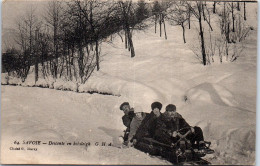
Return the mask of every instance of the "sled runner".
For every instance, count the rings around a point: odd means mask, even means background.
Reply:
[[[197,146],[192,145],[190,141],[186,138],[190,133],[191,135],[191,131],[190,128],[187,132],[187,129],[182,129],[177,132],[177,136],[178,140],[174,143],[170,145],[160,142],[157,141],[152,138],[144,138],[133,146],[136,148],[151,155],[160,156],[173,163],[184,164],[209,164],[211,163],[201,158],[208,154],[214,153],[214,150],[210,149],[210,142],[205,141],[205,145],[206,144],[204,149],[198,149],[194,148]]]

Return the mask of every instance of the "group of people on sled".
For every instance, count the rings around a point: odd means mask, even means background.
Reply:
[[[160,102],[155,102],[151,104],[151,112],[149,113],[139,112],[135,112],[134,108],[132,108],[128,102],[125,102],[120,105],[120,110],[124,111],[124,115],[122,118],[123,123],[126,127],[125,133],[123,138],[124,140],[124,146],[128,147],[133,146],[141,151],[145,151],[143,146],[141,146],[144,138],[149,138],[167,145],[171,145],[175,144],[178,140],[178,135],[179,131],[183,130],[185,134],[189,129],[189,133],[185,139],[189,141],[193,148],[208,154],[215,152],[209,148],[204,140],[203,133],[200,127],[195,126],[195,127],[190,126],[180,114],[176,112],[176,106],[172,104],[167,105],[164,113],[161,113],[162,105]]]

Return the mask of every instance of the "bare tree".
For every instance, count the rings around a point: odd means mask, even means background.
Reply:
[[[119,1],[118,3],[120,14],[121,12],[121,17],[123,25],[123,28],[125,32],[125,42],[127,42],[129,47],[129,49],[131,53],[131,58],[135,57],[135,53],[132,38],[132,34],[130,29],[131,25],[131,18],[132,20],[133,10],[132,1]]]
[[[37,81],[38,77],[38,67],[36,64],[37,60],[38,62],[38,57],[35,53],[35,32],[39,26],[39,23],[35,13],[37,9],[32,6],[31,6],[24,16],[23,16],[18,20],[17,25],[18,36],[16,39],[17,44],[20,46],[21,53],[19,54],[19,58],[21,62],[21,67],[18,72],[18,76],[22,78],[22,81],[25,81],[30,69],[30,67],[34,62],[35,66],[35,81]]]
[[[96,66],[98,71],[100,68],[99,61],[100,63],[100,45],[103,39],[114,33],[118,31],[117,27],[118,27],[117,23],[113,17],[115,13],[114,4],[103,1],[94,0],[82,1],[79,0],[68,3],[68,9],[67,13],[69,18],[74,21],[74,26],[68,28],[70,36],[69,34],[68,39],[74,41],[78,52],[77,61],[79,72],[79,76],[83,84],[89,77],[95,68]],[[95,49],[93,49],[93,45],[95,45]],[[70,25],[72,23],[67,23]]]
[[[63,12],[62,5],[61,1],[55,1],[54,0],[49,2],[47,8],[46,13],[44,18],[45,18],[46,23],[51,30],[51,37],[52,52],[54,56],[53,58],[50,58],[50,68],[54,79],[56,79],[58,76],[58,72],[59,64],[58,59],[60,55],[60,49],[61,42],[60,40],[61,24]]]
[[[203,14],[203,2],[201,1],[196,1],[194,6],[192,7],[190,6],[195,17],[198,21],[199,25],[199,31],[201,47],[201,51],[202,57],[203,65],[206,65],[207,63],[206,55],[205,44],[204,34],[202,21],[204,20],[202,20]],[[205,22],[206,20],[209,26],[210,27],[211,27],[210,24],[206,18],[205,17]],[[206,17],[205,14],[204,16]]]
[[[43,30],[45,29],[39,29],[41,30],[36,33],[38,33],[36,38],[37,44],[37,51],[39,55],[39,64],[40,62],[42,69],[41,67],[42,74],[44,78],[48,75],[48,63],[44,63],[47,61],[48,61],[48,55],[50,51],[50,47],[49,38],[48,34]]]
[[[227,2],[223,2],[223,9],[221,15],[220,13],[220,18],[221,34],[225,34],[226,39],[228,43],[231,43],[230,34],[230,23],[231,25],[230,16],[230,8],[228,8],[228,4],[229,5]]]
[[[155,21],[154,19],[155,23],[155,32],[156,34],[157,22],[159,23],[160,30],[159,28],[160,32],[160,38],[162,35],[162,26],[163,24],[164,32],[165,39],[167,39],[166,27],[165,23],[165,19],[167,15],[167,9],[175,2],[168,1],[164,1],[158,2],[160,1],[155,1],[153,5],[152,12],[153,16],[154,14]]]
[[[232,19],[232,24],[233,26],[232,31],[235,32],[235,21],[234,8],[234,2],[231,2],[231,9],[232,17],[231,15]]]
[[[246,15],[246,2],[244,2],[244,20],[247,20]]]
[[[185,34],[185,22],[189,20],[190,18],[190,7],[187,3],[183,1],[179,1],[174,4],[172,8],[169,8],[168,12],[167,10],[167,18],[173,26],[174,25],[180,25],[182,27],[183,33],[183,39],[184,43],[186,43]]]
[[[237,10],[240,11],[240,2],[237,2]]]
[[[138,0],[138,1],[135,8],[136,8],[135,11],[135,17],[137,24],[141,23],[143,20],[147,19],[150,15],[147,3],[143,0]]]
[[[218,2],[214,1],[213,6],[213,13],[216,13],[216,3]]]
[[[153,5],[152,12],[154,16],[155,28],[155,32],[156,34],[157,26],[157,22],[159,18],[158,17],[159,15],[158,14],[160,11],[160,5],[158,1],[154,1]]]
[[[86,77],[85,70],[88,66],[88,65],[84,60],[86,57],[84,51],[84,47],[88,47],[86,41],[90,40],[89,39],[88,31],[87,26],[87,20],[89,16],[90,12],[89,14],[87,8],[88,7],[88,3],[84,1],[75,1],[68,4],[69,8],[67,12],[70,18],[70,20],[72,19],[74,23],[71,28],[71,33],[70,40],[74,41],[77,49],[77,56],[75,57],[77,60],[78,72],[80,79],[81,83],[84,83]],[[68,22],[69,25],[73,22]],[[74,68],[74,73],[76,70],[76,68]],[[77,75],[75,72],[75,77],[77,77]],[[74,50],[73,48],[73,52],[74,54]]]
[[[191,28],[191,12],[190,5],[187,5],[188,13],[188,26],[190,30]],[[187,1],[187,3],[188,3],[188,2]]]

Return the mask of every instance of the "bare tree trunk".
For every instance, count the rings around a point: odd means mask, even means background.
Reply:
[[[157,15],[155,15],[155,32],[156,34],[157,22]]]
[[[246,15],[246,2],[244,2],[244,20],[247,20]]]
[[[159,17],[160,30],[160,38],[161,36],[161,32],[162,34],[161,30],[161,26],[162,22],[161,13]]]
[[[128,36],[128,49],[129,53],[131,51],[130,40],[129,42],[129,37],[130,33]]]
[[[66,68],[63,70],[66,70],[66,78],[68,81],[69,73],[69,69],[68,56],[70,56],[69,53],[69,49],[68,45],[64,40],[63,42],[63,49],[64,63],[66,63],[66,67],[64,64],[64,68]]]
[[[61,57],[62,61],[62,64],[60,65],[61,67],[59,75],[59,78],[61,78],[63,73],[64,67],[64,56]]]
[[[50,58],[49,62],[49,66],[47,63],[47,69],[48,73],[52,74],[52,68],[51,70],[52,66],[52,63]]]
[[[128,49],[130,50],[131,54],[131,58],[135,56],[135,53],[132,39],[132,35],[130,31],[130,27],[129,23],[130,24],[129,20],[130,14],[130,10],[132,3],[132,1],[127,2],[125,3],[121,1],[120,3],[123,7],[123,12],[122,12],[124,19],[124,28],[126,35],[125,33],[125,37],[128,39],[126,40],[128,43]],[[129,10],[126,10],[127,9]]]
[[[205,22],[206,20],[205,12],[204,9],[204,5],[202,1],[202,12],[204,20]]]
[[[222,26],[222,31],[221,29],[222,33],[222,34],[226,34],[226,2],[224,2],[224,8],[223,13]]]
[[[131,58],[135,57],[135,53],[133,44],[132,39],[132,35],[129,29],[128,30],[128,40],[130,47],[131,54]]]
[[[216,2],[214,0],[213,8],[213,12],[215,15],[216,11]]]
[[[74,70],[73,68],[75,80],[78,81],[77,73],[76,68],[76,64],[74,62],[73,64]]]
[[[228,22],[227,30],[226,35],[226,39],[228,43],[232,43],[230,41],[230,23]]]
[[[54,27],[54,56],[55,54],[54,66],[53,71],[54,69],[53,74],[54,72],[54,78],[57,79],[57,78],[58,70],[57,72],[58,68],[58,56],[59,58],[58,54],[58,50],[57,37],[57,30],[56,29],[58,28]]]
[[[96,41],[96,62],[97,70],[98,72],[100,68],[99,63],[99,50],[98,52],[99,44],[97,39]]]
[[[68,47],[68,62],[69,74],[69,78],[72,82],[72,77],[71,64],[71,59],[70,50]]]
[[[166,41],[167,39],[166,27],[164,17],[163,19],[164,28],[165,36]]]
[[[41,52],[41,56],[40,61],[42,68],[42,72],[44,80],[46,75],[46,70],[44,60],[44,55],[43,57],[44,54],[42,50]],[[47,61],[46,63],[48,63]],[[48,64],[47,65],[48,67]]]
[[[35,61],[35,85],[38,80],[38,58],[36,58]]]
[[[207,7],[208,14],[208,18],[207,22],[209,26],[211,31],[213,31],[213,29],[211,25],[211,21],[210,12]]]
[[[54,78],[57,79],[58,71],[58,59],[53,60],[55,61],[54,64],[54,70],[53,68],[54,72]]]
[[[198,17],[199,21],[200,31],[201,43],[202,57],[203,61],[203,65],[206,65],[206,55],[205,48],[204,37],[202,25],[202,17],[201,19],[202,15],[201,13],[202,11],[202,4],[203,3],[199,2],[198,7],[199,15],[199,19]]]
[[[228,44],[227,41],[225,46],[226,48],[226,61],[228,61],[229,52],[228,49]]]
[[[125,49],[129,48],[128,47],[128,42],[127,39],[128,41],[127,31],[125,29]]]
[[[73,45],[72,48],[72,57],[70,63],[70,65],[74,67],[73,71],[74,69],[74,75],[77,82],[77,74],[75,74],[75,68],[73,58],[74,57],[75,45]],[[72,73],[71,74],[72,76]]]
[[[86,44],[86,48],[87,54],[90,54],[89,48],[89,44]]]
[[[240,11],[240,4],[241,3],[237,2],[237,10]]]
[[[84,71],[84,62],[83,64],[84,56],[83,49],[81,41],[79,43],[79,56],[78,60],[79,74],[81,82],[82,83],[83,83]]]
[[[183,32],[183,39],[184,43],[186,43],[185,34],[185,29],[183,21],[181,25],[182,26]]]
[[[231,6],[232,10],[232,19],[233,27],[232,31],[235,32],[235,22],[234,9],[234,5],[232,1],[232,8]]]
[[[38,59],[38,30],[35,30],[35,47],[34,56],[35,70],[35,85],[38,80],[38,62],[39,64]]]
[[[190,30],[191,28],[191,21],[190,23],[191,11],[190,7],[189,5],[188,16],[188,24]]]
[[[57,72],[58,68],[58,57],[59,59],[58,52],[58,48],[59,50],[58,46],[57,37],[58,39],[57,34],[57,30],[58,32],[57,27],[57,22],[54,22],[54,26],[53,24],[54,30],[53,34],[54,36],[53,35],[54,40],[53,38],[54,42],[53,40],[54,44],[54,53],[55,57],[54,64],[54,78],[57,79],[58,71]]]

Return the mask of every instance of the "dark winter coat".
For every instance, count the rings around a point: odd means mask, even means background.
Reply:
[[[173,132],[183,128],[191,127],[190,126],[181,115],[176,112],[173,116],[170,116],[166,113],[162,114],[157,120],[157,121],[155,129],[154,139],[160,142],[163,142],[167,144],[171,144],[171,143],[175,142],[174,138],[171,136]]]
[[[150,137],[151,139],[154,135],[156,124],[157,116],[152,112],[146,116],[139,127],[139,128],[136,133],[135,138],[138,140],[136,141],[140,140],[145,137]]]
[[[132,120],[135,115],[134,110],[135,109],[131,108],[129,113],[128,114],[123,116],[122,118],[123,124],[127,127],[126,132],[129,132],[130,130],[130,125]]]

